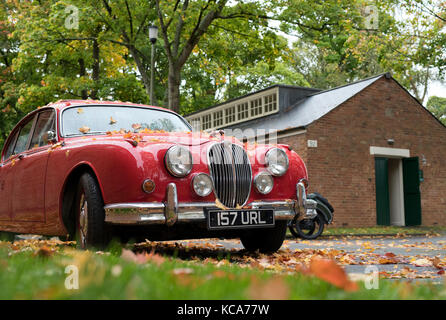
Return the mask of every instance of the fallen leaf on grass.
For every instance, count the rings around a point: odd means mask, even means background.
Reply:
[[[55,253],[55,249],[53,249],[47,246],[43,246],[35,252],[35,256],[45,257],[49,257],[53,255]]]
[[[332,260],[315,257],[311,260],[310,265],[310,272],[315,276],[334,285],[347,291],[358,291],[358,285],[350,280],[349,279],[346,273],[336,262]]]
[[[289,287],[281,277],[274,277],[270,279],[265,282],[261,282],[261,281],[254,277],[251,279],[252,283],[248,290],[248,298],[255,300],[285,300],[289,299],[290,291]]]
[[[132,251],[127,249],[123,249],[122,251],[121,258],[127,261],[132,262],[139,264],[143,264],[148,262],[152,262],[158,266],[159,266],[163,263],[165,259],[161,256],[152,252],[150,254],[144,253],[138,253],[136,254]]]

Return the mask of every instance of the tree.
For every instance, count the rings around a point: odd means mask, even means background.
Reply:
[[[446,125],[446,98],[443,97],[431,96],[428,101],[427,104],[427,109],[431,112],[445,125]]]

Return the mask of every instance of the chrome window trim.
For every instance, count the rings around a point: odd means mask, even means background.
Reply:
[[[137,108],[147,110],[152,110],[164,112],[172,114],[180,118],[187,127],[192,131],[192,127],[187,120],[180,115],[172,111],[155,108],[148,106],[135,106],[131,105],[109,104],[74,104],[67,107],[63,108],[60,113],[58,122],[60,130],[60,136],[63,138],[70,138],[82,136],[95,135],[106,135],[106,132],[102,133],[88,134],[82,134],[82,133],[75,135],[65,136],[63,130],[63,123],[62,121],[64,112],[69,109],[78,108],[83,107],[81,108],[96,107],[118,107],[133,108]]]

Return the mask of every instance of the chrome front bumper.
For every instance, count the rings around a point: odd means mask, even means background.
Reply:
[[[178,203],[177,190],[175,183],[170,183],[167,188],[166,193],[167,202],[162,203],[126,203],[112,204],[104,206],[105,212],[105,222],[112,224],[123,225],[163,225],[172,226],[177,223],[189,223],[206,222],[205,208],[210,209],[219,210],[215,203],[202,202],[192,203]],[[300,181],[296,186],[297,200],[273,201],[255,201],[246,205],[253,209],[274,209],[275,220],[291,220],[296,217],[308,218],[314,211],[311,207],[314,201],[306,198],[305,188],[301,189],[303,185]]]

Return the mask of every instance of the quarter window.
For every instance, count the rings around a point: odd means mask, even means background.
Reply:
[[[36,125],[30,146],[32,148],[44,146],[49,143],[48,138],[48,131],[54,130],[54,111],[49,111],[40,113]]]
[[[17,130],[14,135],[10,141],[8,146],[6,150],[6,152],[4,156],[4,160],[8,159],[13,153],[14,148],[15,144],[18,134],[19,131]]]
[[[34,117],[28,121],[21,129],[14,150],[13,154],[18,154],[26,150],[27,149],[30,132],[32,128],[33,124],[34,120],[33,122]]]

